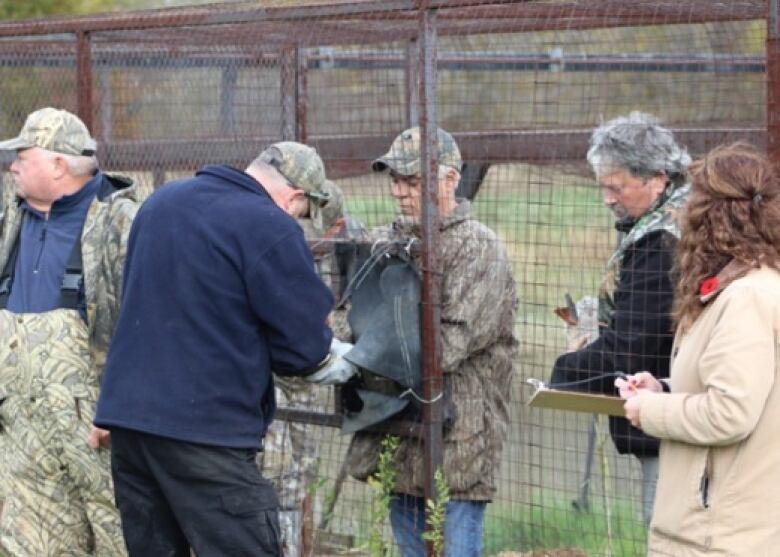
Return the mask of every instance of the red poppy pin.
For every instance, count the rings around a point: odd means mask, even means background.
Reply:
[[[699,291],[699,295],[702,302],[706,302],[710,298],[719,290],[720,284],[717,276],[713,276],[706,279],[701,283]]]

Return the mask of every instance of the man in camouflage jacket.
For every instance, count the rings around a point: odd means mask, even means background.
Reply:
[[[15,556],[72,555],[124,555],[125,549],[118,512],[114,504],[108,452],[98,447],[101,434],[91,427],[102,371],[118,313],[127,238],[136,209],[135,188],[129,179],[102,173],[97,168],[96,145],[82,121],[68,111],[45,108],[30,114],[19,137],[0,143],[0,149],[17,150],[17,158],[10,168],[16,184],[4,184],[0,221],[0,409],[2,464],[0,474],[5,502],[0,525],[0,542]],[[80,246],[80,266],[74,255]]]
[[[505,248],[494,232],[472,217],[469,201],[456,201],[455,194],[462,166],[460,152],[452,136],[443,130],[438,130],[439,172],[438,207],[440,218],[442,270],[441,309],[442,370],[444,374],[446,405],[455,410],[444,431],[443,471],[451,496],[445,524],[445,555],[468,557],[480,555],[485,506],[494,497],[501,451],[506,435],[511,375],[518,344],[514,330],[514,320],[517,302],[512,270]],[[420,439],[403,437],[394,459],[397,497],[391,502],[391,520],[396,541],[404,557],[423,556],[424,504],[424,449]],[[415,127],[399,135],[386,155],[373,162],[373,170],[390,173],[393,194],[403,215],[391,226],[377,231],[377,238],[406,241],[420,237],[421,196],[420,130]],[[347,457],[352,475],[363,481],[376,472],[383,434],[359,431],[353,438]]]

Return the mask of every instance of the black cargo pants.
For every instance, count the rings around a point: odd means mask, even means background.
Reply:
[[[131,557],[190,557],[190,548],[200,557],[277,557],[281,555],[278,515],[278,500],[271,483],[263,478],[255,465],[255,449],[234,449],[194,444],[123,429],[113,429],[111,437],[112,469],[116,502],[120,512],[124,537]]]

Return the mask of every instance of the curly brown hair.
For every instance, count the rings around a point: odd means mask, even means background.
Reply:
[[[673,313],[675,325],[685,330],[695,321],[704,308],[699,296],[700,285],[705,279],[717,275],[731,259],[752,266],[765,265],[778,268],[780,261],[780,186],[777,169],[760,150],[747,143],[739,142],[717,147],[690,166],[692,193],[682,217],[681,236],[676,252],[675,271],[677,281]]]

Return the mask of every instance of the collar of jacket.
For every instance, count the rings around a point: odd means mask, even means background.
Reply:
[[[232,184],[271,199],[264,186],[254,178],[243,171],[227,165],[206,165],[196,172],[196,176],[204,175],[209,175],[217,177]]]
[[[716,286],[714,290],[704,295],[699,296],[702,305],[706,305],[733,282],[738,279],[743,277],[752,270],[760,267],[759,263],[750,264],[736,259],[731,259],[715,277],[716,281]]]
[[[137,188],[132,179],[124,175],[108,173],[98,170],[91,180],[96,180],[98,184],[97,191],[95,197],[98,201],[102,202],[113,196],[124,197],[137,201]],[[14,193],[14,200],[17,207],[21,207],[26,201]]]
[[[442,219],[439,227],[441,231],[448,229],[472,218],[471,213],[471,202],[465,199],[459,199],[457,204],[453,210],[446,216]],[[421,236],[421,225],[419,219],[411,217],[401,216],[393,222],[392,227],[396,232],[407,235]]]

